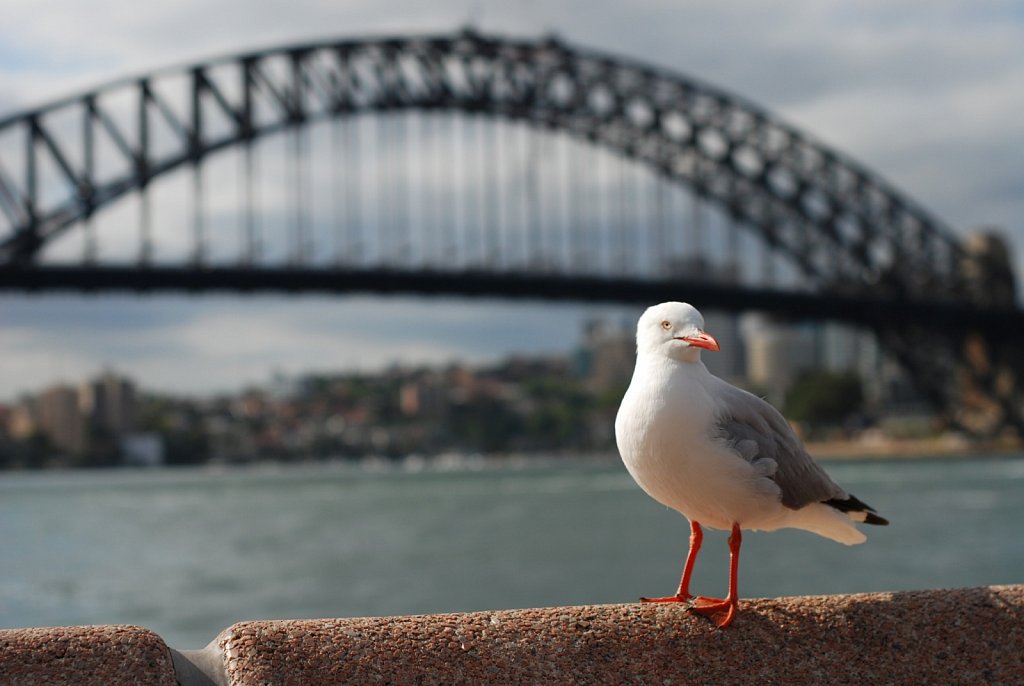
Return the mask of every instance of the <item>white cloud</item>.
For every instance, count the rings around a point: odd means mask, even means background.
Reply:
[[[302,313],[273,311],[264,315],[246,307],[246,311],[207,313],[170,332],[171,339],[165,342],[181,354],[134,364],[135,371],[153,388],[180,392],[236,388],[241,383],[266,383],[270,369],[293,376],[305,372],[344,369],[378,369],[402,360],[424,363],[441,363],[460,357],[459,346],[437,342],[400,339],[393,340],[342,328],[330,333],[312,330],[308,319],[311,314],[306,307]]]
[[[0,399],[11,400],[24,393],[35,392],[48,385],[59,383],[77,383],[86,375],[97,370],[97,360],[87,352],[76,348],[66,336],[30,330],[10,330],[0,327]]]
[[[866,87],[832,95],[789,109],[789,118],[821,139],[880,172],[894,184],[957,227],[967,229],[983,221],[994,221],[1017,233],[1018,242],[1024,244],[1021,221],[1024,211],[1024,199],[1005,186],[1008,180],[1024,178],[1024,162],[1017,142],[1024,143],[1024,122],[1018,114],[1024,110],[1024,90],[1016,86],[1024,81],[1024,62],[1019,69],[982,82],[963,82],[940,92],[913,90],[890,93],[886,87]],[[1013,210],[994,217],[990,212],[993,196],[1005,192],[1018,196],[1003,198]]]
[[[590,316],[611,316],[615,322],[635,317],[634,308],[582,307],[564,304],[540,307],[526,303],[434,298],[326,297],[203,297],[168,296],[126,297],[38,296],[28,303],[10,295],[0,299],[0,402],[55,382],[77,382],[109,366],[133,377],[147,389],[185,394],[218,392],[267,381],[272,370],[290,374],[344,370],[376,370],[398,363],[407,365],[487,362],[518,352],[542,354],[567,353],[578,343],[583,322]]]

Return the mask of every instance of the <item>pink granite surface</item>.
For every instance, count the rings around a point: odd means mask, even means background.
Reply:
[[[109,625],[95,626],[0,630],[0,683],[4,686],[72,686],[117,686],[133,684],[160,686],[173,686],[177,684],[169,650],[161,638],[149,630],[134,626]]]
[[[0,685],[73,684],[235,685],[340,684],[746,684],[1024,684],[1024,585],[951,590],[746,600],[733,626],[721,631],[683,606],[634,604],[552,608],[422,616],[247,622],[225,629],[206,650],[175,654],[182,671],[176,677],[170,651],[158,636],[140,627],[112,626],[0,630]]]
[[[722,631],[680,606],[628,604],[403,617],[247,622],[228,627],[216,640],[233,686],[265,684],[858,684],[1024,684],[1024,585],[959,590],[746,600],[733,626]]]

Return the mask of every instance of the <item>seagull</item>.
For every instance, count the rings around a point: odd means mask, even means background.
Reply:
[[[867,540],[853,523],[888,524],[875,510],[838,486],[808,453],[782,414],[767,402],[712,375],[701,361],[701,350],[718,351],[721,347],[712,335],[704,331],[703,315],[688,303],[668,302],[649,307],[637,322],[637,365],[615,421],[616,442],[626,469],[641,488],[655,500],[681,513],[690,523],[689,551],[676,595],[660,598],[642,598],[641,602],[684,603],[722,628],[729,626],[738,612],[737,576],[742,529],[770,531],[788,527],[806,530],[851,546]],[[730,567],[728,595],[724,598],[694,597],[689,590],[691,574],[703,539],[703,526],[729,531]]]

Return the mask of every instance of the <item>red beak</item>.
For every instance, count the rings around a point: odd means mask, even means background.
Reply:
[[[709,334],[700,330],[697,334],[687,337],[681,337],[680,339],[688,342],[692,346],[709,350],[710,351],[719,351],[720,347],[716,339]]]

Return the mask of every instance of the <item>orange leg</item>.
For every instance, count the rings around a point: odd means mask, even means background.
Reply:
[[[703,540],[702,528],[698,522],[691,520],[691,533],[689,541],[689,549],[682,576],[676,595],[659,598],[641,598],[641,602],[651,603],[686,602],[690,601],[693,597],[689,590],[690,581],[694,565]]]
[[[724,599],[712,598],[700,596],[694,599],[692,610],[713,620],[719,628],[724,628],[730,625],[738,610],[738,572],[739,554],[742,538],[739,525],[734,522],[731,535],[728,540],[730,551],[730,575],[728,596]]]

